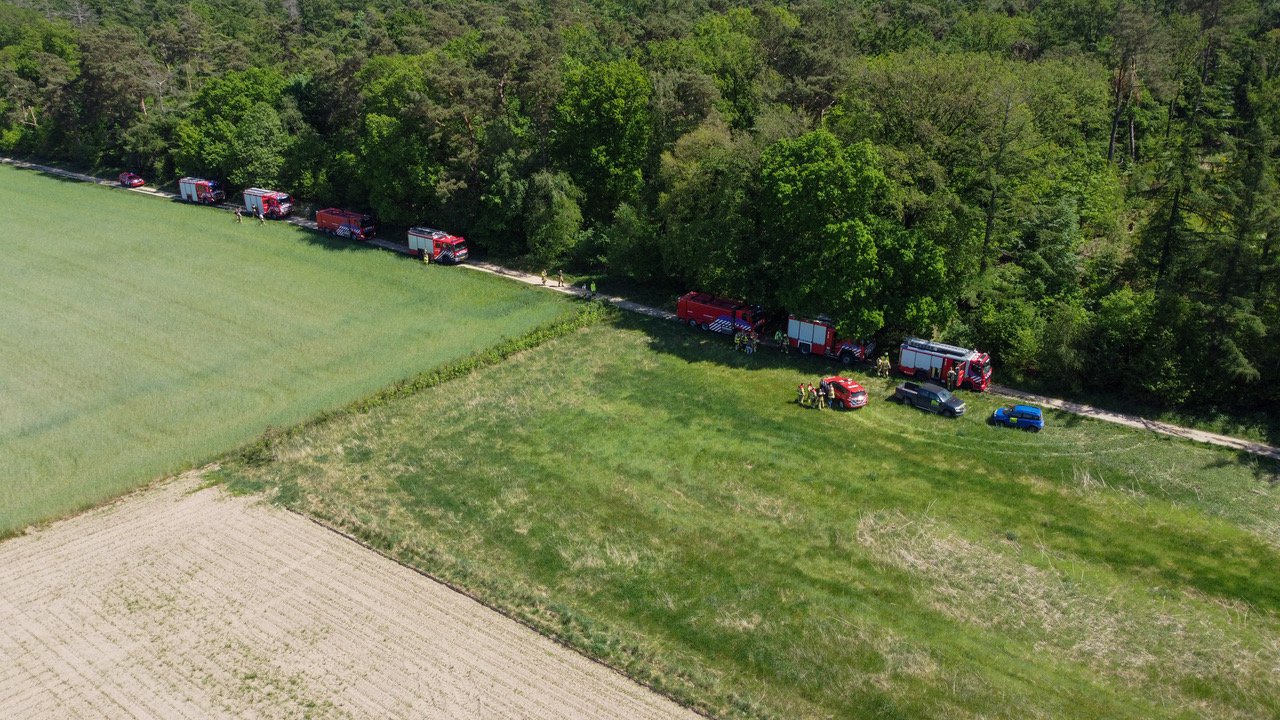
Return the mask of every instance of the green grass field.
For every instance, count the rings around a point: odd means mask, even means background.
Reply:
[[[1275,467],[1232,453],[1055,413],[1038,436],[986,425],[996,398],[969,395],[970,415],[951,421],[885,402],[889,384],[867,378],[874,399],[866,409],[847,413],[801,409],[791,402],[795,385],[831,367],[813,359],[735,355],[726,339],[647,319],[623,318],[548,343],[495,367],[359,414],[338,417],[279,441],[273,463],[228,465],[219,473],[241,491],[269,490],[281,502],[341,528],[718,717],[1084,718],[1275,717],[1280,714],[1280,498]]]
[[[340,242],[284,224],[233,224],[230,213],[61,180],[0,165],[0,216],[5,219],[4,261],[0,263],[0,534],[107,499],[157,476],[213,458],[258,435],[269,425],[288,425],[360,398],[394,381],[468,354],[561,316],[571,305],[551,295],[460,268],[427,267],[390,254]]]

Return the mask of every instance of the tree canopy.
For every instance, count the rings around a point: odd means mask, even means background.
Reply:
[[[160,183],[188,173],[214,176],[234,188],[266,184],[310,201],[372,211],[387,225],[444,225],[498,255],[732,295],[801,314],[831,316],[843,331],[889,344],[906,335],[925,335],[990,350],[1000,371],[1081,391],[1116,392],[1169,407],[1203,402],[1274,409],[1280,391],[1280,6],[1259,0],[1180,2],[1046,0],[993,3],[770,0],[611,2],[320,0],[138,0],[0,0],[0,150],[105,169],[133,169]]]

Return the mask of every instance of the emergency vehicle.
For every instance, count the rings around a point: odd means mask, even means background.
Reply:
[[[865,342],[846,339],[838,339],[834,326],[830,320],[824,317],[814,320],[804,319],[791,315],[787,325],[787,343],[803,354],[815,353],[838,359],[847,366],[855,361],[865,361],[874,353],[874,342]]]
[[[259,211],[267,218],[284,218],[291,213],[294,201],[292,197],[285,193],[259,188],[249,188],[244,191],[244,203],[247,210],[251,213],[256,215]]]
[[[192,177],[183,177],[179,181],[180,198],[185,201],[207,204],[213,204],[221,202],[225,199],[225,194],[217,182],[205,179]]]
[[[319,229],[332,235],[350,238],[356,240],[369,240],[375,236],[376,228],[370,216],[356,212],[335,208],[326,208],[316,212],[316,224]]]
[[[832,376],[821,379],[820,385],[826,387],[830,401],[830,407],[834,409],[854,409],[866,406],[868,399],[868,394],[864,387],[852,380],[841,376]]]
[[[729,334],[758,330],[766,321],[759,305],[748,305],[742,302],[693,291],[679,297],[677,308],[677,317],[693,327]]]
[[[955,367],[957,374],[957,387],[968,387],[976,391],[984,391],[989,387],[992,370],[988,355],[975,350],[909,337],[900,347],[899,370],[905,375],[944,383],[951,369]]]
[[[424,227],[412,227],[408,233],[408,242],[410,250],[420,257],[428,257],[431,262],[450,263],[460,263],[468,257],[469,253],[465,239],[459,236],[455,236],[440,230]]]

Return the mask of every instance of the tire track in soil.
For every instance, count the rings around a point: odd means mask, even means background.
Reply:
[[[473,600],[306,519],[251,498],[231,498],[219,488],[200,489],[198,471],[155,486],[88,513],[0,544],[0,685],[0,717],[71,718],[301,716],[351,717],[699,719],[699,715]]]

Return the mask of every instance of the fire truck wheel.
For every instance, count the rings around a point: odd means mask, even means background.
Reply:
[[[853,354],[847,351],[840,354],[840,360],[843,364],[847,366],[851,365],[854,359]]]
[[[697,329],[698,327],[698,323],[695,319],[691,319],[687,322],[691,328]]]
[[[699,327],[702,331],[706,331],[709,330],[709,325],[705,323],[701,323],[700,325],[699,323]]]

